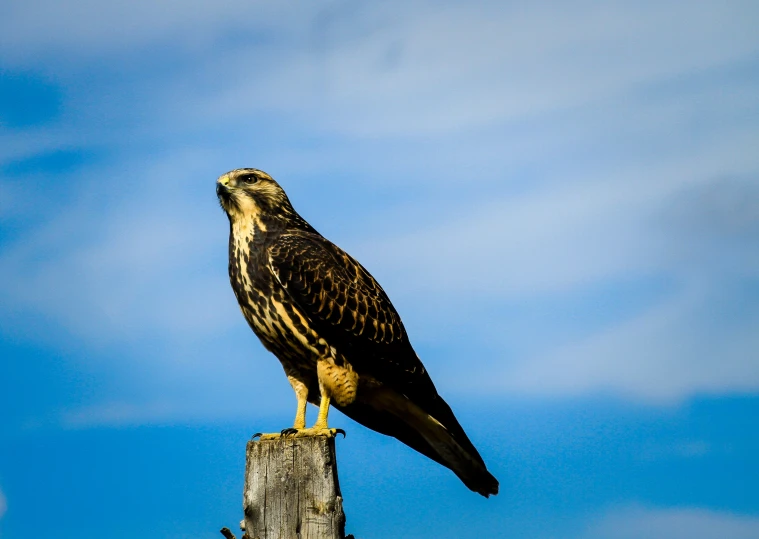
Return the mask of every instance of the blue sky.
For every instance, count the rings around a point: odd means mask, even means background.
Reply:
[[[361,537],[455,538],[474,527],[478,536],[547,539],[754,539],[759,536],[759,61],[759,9],[753,1],[567,2],[322,2],[6,1],[0,9],[0,538],[17,539],[45,519],[62,539],[150,537],[209,538],[240,520],[244,443],[254,431],[279,430],[291,422],[295,400],[277,361],[261,347],[240,316],[226,277],[226,220],[214,197],[216,176],[241,165],[262,168],[281,182],[296,207],[318,230],[362,261],[383,284],[403,317],[416,349],[502,485],[500,495],[487,501],[467,491],[449,471],[335,413],[330,422],[349,431],[338,450],[349,532]]]

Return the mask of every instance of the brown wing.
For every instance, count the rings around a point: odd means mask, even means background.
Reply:
[[[269,251],[271,270],[296,304],[309,318],[313,328],[332,346],[345,356],[358,373],[369,375],[420,404],[437,396],[433,383],[409,342],[400,317],[382,288],[363,266],[342,250],[318,234],[300,232],[282,235]]]
[[[483,461],[446,402],[438,394],[427,372],[411,346],[400,318],[385,292],[368,271],[349,255],[318,234],[300,231],[281,236],[269,249],[270,268],[292,300],[308,318],[312,328],[347,359],[359,375],[369,375],[425,413],[400,414],[360,401],[338,409],[353,419],[374,430],[394,437],[432,459],[452,469],[469,488],[485,496],[498,493],[498,482],[487,470]]]

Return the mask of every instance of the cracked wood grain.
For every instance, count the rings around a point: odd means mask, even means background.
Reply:
[[[244,494],[245,533],[248,539],[344,539],[345,518],[337,473],[334,438],[319,437],[297,438],[284,437],[276,440],[250,441],[247,446]]]

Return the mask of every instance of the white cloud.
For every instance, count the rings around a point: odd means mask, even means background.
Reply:
[[[693,459],[698,459],[719,451],[706,441],[689,441],[674,443],[662,443],[653,441],[645,446],[638,457],[643,461],[649,461]]]
[[[194,387],[177,394],[176,387],[181,386],[183,381],[173,381],[174,388],[167,388],[162,395],[118,400],[107,398],[90,405],[75,407],[64,410],[51,420],[50,424],[69,430],[78,430],[104,426],[171,425],[187,423],[211,423],[220,417],[230,420],[239,420],[254,424],[264,418],[268,420],[279,411],[285,411],[288,416],[296,401],[275,357],[268,355],[261,358],[244,358],[252,367],[248,369],[235,369],[235,374],[246,380],[229,381],[230,371],[222,362],[206,360],[210,368],[204,370],[202,375],[207,383],[211,381],[225,388],[229,393],[224,395],[208,390],[207,384],[200,389]],[[185,365],[172,372],[174,376],[186,376],[192,369]],[[264,411],[260,406],[261,402],[267,403]],[[308,414],[315,414],[315,409],[311,408]]]
[[[180,125],[250,120],[253,115],[277,113],[312,129],[358,136],[426,136],[506,123],[625,96],[652,84],[673,80],[752,58],[759,50],[753,23],[756,3],[742,0],[716,4],[703,0],[685,4],[671,0],[648,9],[630,1],[601,6],[582,3],[535,2],[519,7],[493,2],[445,3],[425,1],[352,5],[339,1],[314,4],[225,1],[221,2],[95,2],[80,0],[62,4],[46,0],[29,3],[12,2],[0,25],[6,51],[36,55],[62,54],[68,58],[114,55],[113,48],[142,53],[154,43],[188,44],[193,69],[173,71],[157,85],[154,77],[145,83],[146,100],[164,125],[167,116]],[[81,88],[88,109],[93,106],[90,86]],[[128,83],[123,90],[133,96],[136,89]],[[47,69],[64,70],[59,61]]]
[[[688,277],[703,276],[708,269],[708,259],[717,251],[722,252],[729,237],[739,235],[750,236],[749,232],[759,228],[759,213],[750,213],[759,202],[759,181],[747,180],[733,189],[734,182],[712,180],[731,163],[734,169],[747,172],[759,169],[759,158],[747,154],[738,140],[732,139],[727,144],[737,143],[738,149],[722,153],[721,149],[655,166],[639,166],[617,174],[611,182],[606,171],[598,178],[578,179],[568,175],[549,182],[545,188],[522,194],[461,207],[454,216],[436,215],[436,224],[366,246],[366,253],[377,265],[390,268],[403,279],[398,285],[405,293],[428,294],[438,290],[457,295],[486,293],[490,296],[523,297],[580,288],[590,283],[662,272]],[[707,219],[738,219],[736,212],[738,199],[744,208],[738,221],[714,242],[706,231],[693,232],[693,226],[712,228],[723,225],[707,222],[706,216],[691,215],[686,223],[672,214],[686,212],[722,212]],[[736,270],[751,275],[759,274],[759,257],[751,248],[736,251],[737,260],[731,260]],[[698,208],[692,194],[704,191],[724,192],[730,189],[735,192],[717,208]],[[413,268],[429,268],[421,278]]]
[[[759,536],[759,518],[709,510],[688,508],[678,509],[656,509],[634,507],[611,512],[589,526],[585,533],[581,535],[581,539],[753,539]]]
[[[154,424],[160,424],[175,421],[178,417],[185,418],[189,415],[187,408],[176,402],[167,401],[160,402],[135,403],[131,402],[109,402],[66,411],[60,416],[60,423],[65,428],[74,430],[102,426],[120,426]]]
[[[680,400],[696,393],[759,392],[759,311],[756,307],[757,292],[754,284],[759,276],[759,211],[759,182],[752,179],[715,181],[691,185],[671,193],[657,208],[666,213],[657,217],[655,212],[637,212],[649,216],[656,232],[640,230],[633,237],[653,245],[653,249],[632,251],[638,262],[620,265],[619,279],[627,271],[667,275],[675,283],[671,295],[637,315],[598,329],[591,334],[504,369],[504,385],[512,390],[552,394],[574,394],[603,391],[656,401]],[[614,237],[625,238],[611,229]]]
[[[524,391],[542,394],[580,394],[588,392],[606,392],[661,402],[682,399],[696,393],[759,392],[759,362],[756,355],[759,348],[759,312],[751,312],[741,316],[741,320],[727,325],[720,318],[732,319],[736,316],[729,311],[729,305],[739,305],[736,297],[720,297],[719,291],[703,285],[685,292],[631,320],[598,332],[587,338],[556,349],[542,357],[534,357],[503,373],[504,385],[514,391]],[[728,304],[728,312],[721,312],[717,306]]]
[[[757,184],[759,133],[750,113],[759,103],[754,79],[732,75],[759,50],[753,19],[754,2],[663,2],[647,10],[630,1],[603,6],[577,5],[412,2],[311,4],[238,2],[78,2],[12,3],[0,21],[0,43],[19,65],[45,63],[68,84],[66,110],[59,125],[0,136],[0,163],[61,147],[119,147],[108,167],[91,166],[72,187],[72,206],[60,209],[38,197],[45,215],[0,254],[0,300],[10,321],[16,311],[31,311],[89,343],[134,342],[157,334],[169,348],[242,324],[224,274],[226,233],[223,214],[213,206],[212,178],[232,166],[262,163],[290,189],[330,177],[329,193],[361,188],[347,205],[363,206],[379,226],[371,237],[333,220],[338,240],[379,276],[397,303],[409,305],[416,334],[434,341],[441,317],[452,327],[464,304],[473,319],[444,337],[473,340],[494,350],[504,343],[503,328],[515,321],[506,314],[487,323],[478,318],[485,302],[530,302],[651,275],[669,277],[676,285],[669,296],[628,318],[589,328],[546,351],[529,340],[550,341],[552,327],[541,327],[518,343],[525,354],[507,365],[498,357],[487,382],[496,390],[570,394],[609,390],[647,399],[667,400],[705,391],[757,390],[759,374],[746,354],[757,346],[753,311],[726,328],[713,305],[736,298],[721,293],[721,285],[754,278],[759,272],[759,253],[750,239],[759,197],[743,187],[720,199],[729,183],[714,181],[727,175]],[[182,61],[161,73],[124,70],[117,80],[88,76],[105,59],[119,61],[169,43]],[[71,424],[164,413],[164,409],[117,404],[71,413]],[[308,217],[317,225],[336,209],[317,201]],[[29,212],[39,208],[15,188],[10,192]],[[374,192],[392,193],[392,204],[374,207]],[[0,183],[0,216],[7,196]]]
[[[535,351],[523,336],[526,353],[517,362],[491,364],[486,379],[456,380],[457,389],[468,390],[463,384],[500,391],[571,395],[607,391],[653,401],[669,401],[701,392],[756,391],[759,387],[759,367],[747,354],[758,348],[755,313],[730,328],[721,324],[712,306],[725,301],[715,284],[759,274],[759,250],[748,247],[755,231],[757,195],[751,174],[758,166],[756,154],[744,150],[757,134],[737,131],[698,155],[666,159],[613,174],[553,171],[542,187],[484,202],[480,198],[459,203],[452,214],[441,214],[435,205],[415,207],[413,212],[428,216],[404,234],[365,239],[343,232],[354,244],[352,252],[379,276],[396,302],[412,305],[412,315],[428,325],[416,325],[411,337],[438,340],[436,318],[456,319],[464,305],[475,321],[482,301],[530,301],[643,275],[664,274],[683,285],[675,294],[631,319],[598,328],[550,350]],[[225,218],[213,201],[212,180],[218,156],[200,152],[181,152],[154,163],[130,165],[129,171],[116,176],[109,170],[94,170],[76,205],[0,255],[0,294],[8,306],[39,312],[90,343],[124,342],[158,334],[166,344],[176,346],[242,324],[224,274],[226,231]],[[497,348],[509,318],[478,328],[476,339]],[[72,423],[120,418],[108,407],[65,420]],[[466,321],[446,337],[472,340]],[[713,181],[727,168],[750,179]],[[202,182],[203,204],[183,194],[193,189]],[[477,180],[465,185],[447,184],[448,191],[477,189]],[[447,307],[425,306],[440,295],[443,290]],[[548,327],[537,330],[540,340],[551,336]],[[156,414],[149,406],[129,413]],[[100,193],[99,179],[107,178],[107,188]],[[384,219],[394,221],[392,208]]]
[[[615,182],[571,183],[562,189],[555,187],[505,201],[498,201],[447,224],[366,247],[366,258],[392,277],[388,289],[421,304],[443,292],[449,305],[435,304],[436,313],[420,308],[416,319],[435,319],[424,338],[432,342],[444,337],[434,332],[438,322],[458,320],[458,335],[491,343],[491,349],[516,346],[525,352],[517,361],[493,361],[481,375],[473,374],[466,387],[547,395],[607,392],[655,402],[676,401],[697,393],[759,392],[759,309],[751,308],[755,281],[759,276],[759,183],[753,175],[743,179],[707,180],[724,165],[707,153],[657,170],[634,169],[629,177],[619,176]],[[671,281],[669,294],[628,317],[586,328],[566,341],[547,346],[540,341],[551,341],[552,327],[536,328],[524,337],[507,330],[515,321],[487,310],[488,323],[461,320],[462,312],[479,320],[477,305],[551,298],[593,287],[648,276],[660,276]],[[745,171],[756,170],[755,158],[748,158]],[[734,164],[745,154],[738,150]]]
[[[198,204],[187,196],[191,182],[198,176],[186,175],[196,163],[202,163],[203,156],[182,154],[168,159],[157,165],[139,168],[142,180],[136,183],[129,181],[133,171],[116,175],[109,169],[96,169],[74,204],[49,222],[0,254],[0,294],[6,306],[41,312],[74,333],[93,341],[132,340],[140,336],[164,334],[200,335],[219,330],[235,314],[223,269],[227,234],[224,216],[215,204],[212,181],[204,177],[198,179],[208,184],[206,204]],[[210,260],[218,260],[218,267],[212,266]],[[107,178],[105,186],[100,178]]]
[[[198,103],[214,116],[228,117],[261,110],[287,111],[303,121],[355,136],[426,136],[506,122],[588,104],[635,91],[657,81],[673,79],[751,57],[759,48],[750,17],[735,17],[736,12],[756,9],[748,2],[725,4],[664,2],[649,11],[632,2],[608,5],[532,3],[517,10],[511,5],[490,2],[441,6],[427,3],[380,4],[333,17],[323,31],[329,37],[323,44],[303,40],[298,48],[263,59],[256,48],[244,49],[220,65],[213,59],[218,74],[227,73],[218,96],[200,95]],[[264,63],[270,76],[229,68],[247,62]]]
[[[189,47],[207,45],[226,31],[233,30],[255,33],[267,30],[273,19],[282,18],[292,24],[306,16],[311,16],[316,8],[309,8],[295,2],[278,2],[227,0],[211,3],[200,0],[118,1],[105,3],[92,0],[76,0],[62,4],[53,0],[37,0],[30,2],[11,0],[3,5],[4,11],[0,24],[0,44],[5,45],[3,55],[6,59],[27,60],[36,56],[48,56],[62,53],[70,57],[72,53],[81,58],[90,58],[147,46],[156,42],[179,44]]]
[[[11,215],[12,211],[13,197],[10,187],[4,183],[0,182],[0,219],[6,218],[7,216]]]

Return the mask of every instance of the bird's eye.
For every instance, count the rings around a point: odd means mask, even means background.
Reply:
[[[252,174],[248,174],[244,176],[240,179],[246,184],[251,185],[257,182],[259,178],[256,175]]]

